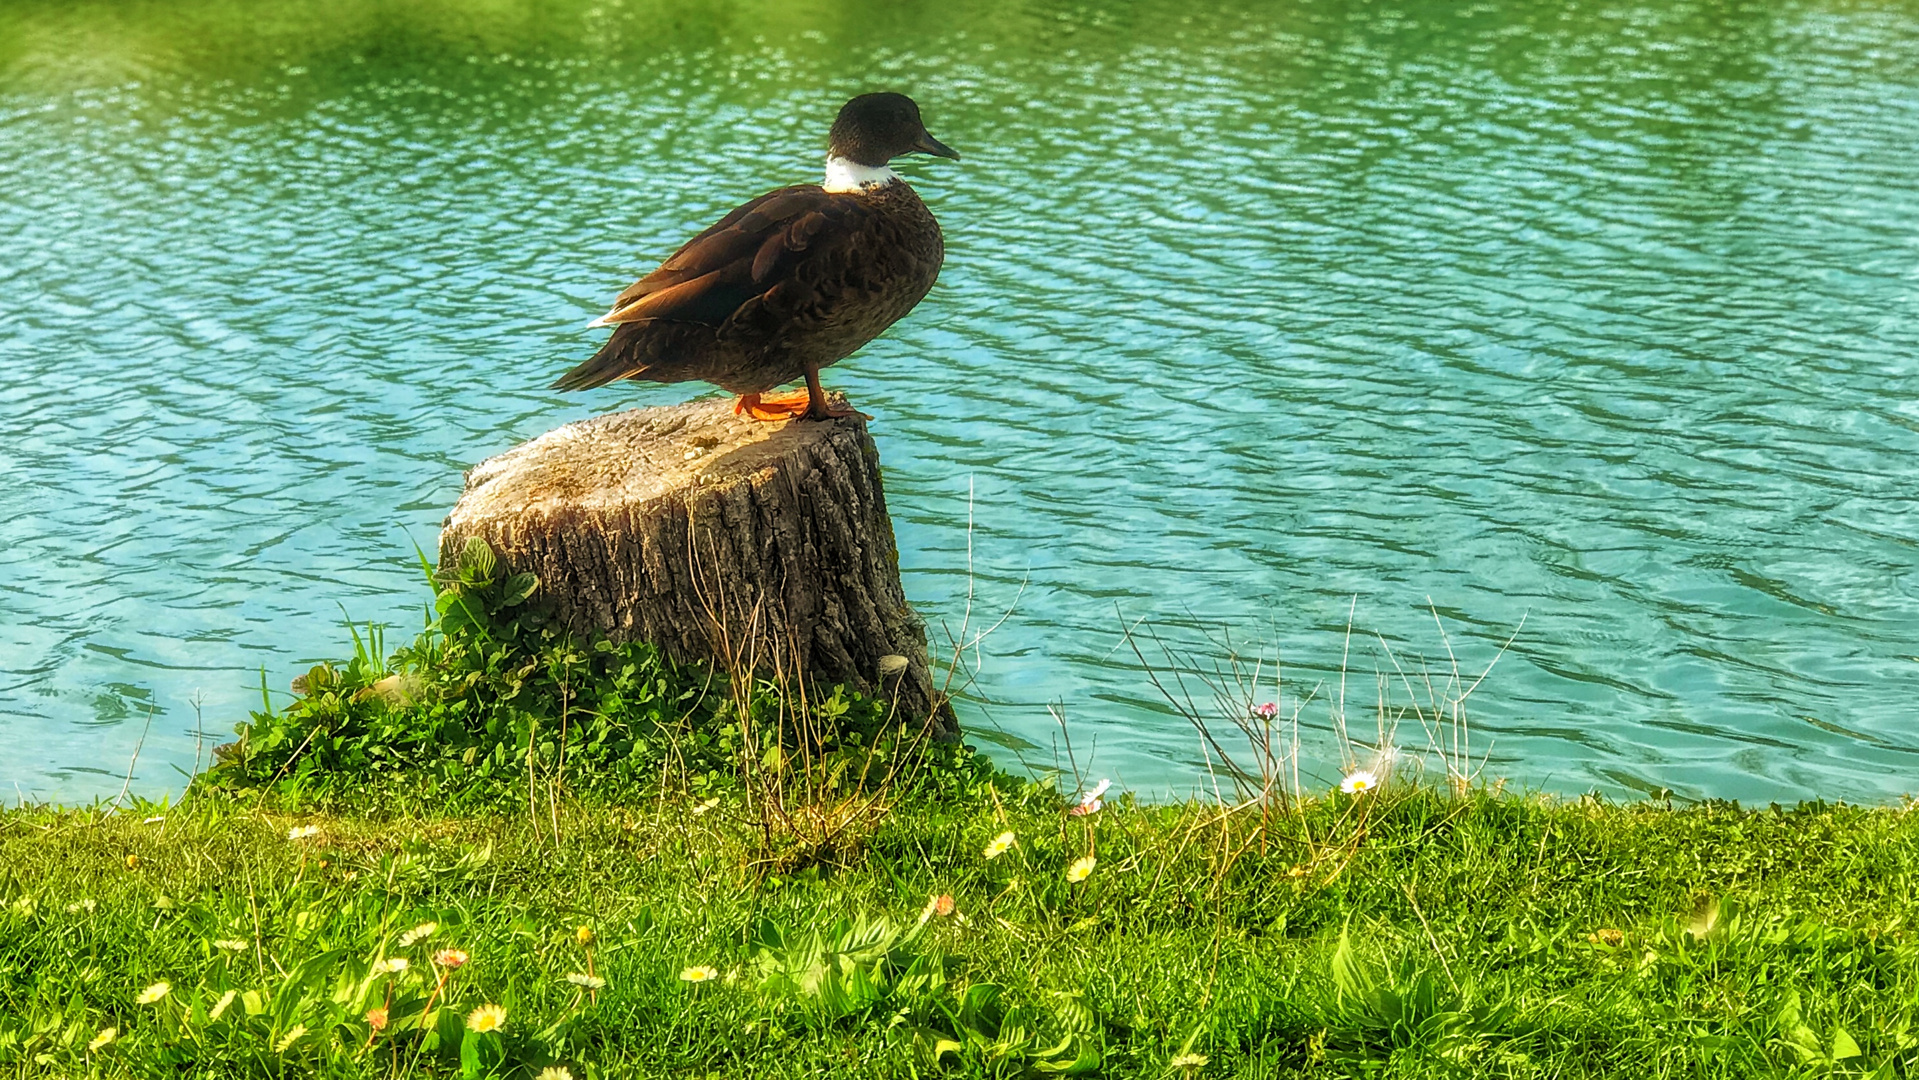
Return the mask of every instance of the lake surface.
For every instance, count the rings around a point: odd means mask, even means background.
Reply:
[[[961,715],[1006,761],[1054,762],[1057,703],[1081,768],[1147,792],[1190,792],[1206,768],[1191,727],[1165,708],[1121,631],[1136,624],[1194,663],[1278,656],[1286,711],[1319,686],[1301,721],[1310,770],[1337,775],[1329,717],[1344,666],[1351,726],[1371,732],[1382,672],[1398,705],[1455,651],[1469,679],[1513,642],[1468,703],[1485,775],[1555,792],[1668,790],[1687,798],[1891,800],[1919,786],[1919,4],[1862,2],[1188,4],[789,2],[4,2],[0,18],[0,791],[75,801],[118,793],[144,729],[132,789],[172,792],[247,711],[313,661],[348,650],[342,615],[417,630],[427,599],[412,545],[429,549],[466,466],[564,421],[706,392],[635,384],[572,397],[542,387],[598,345],[583,323],[696,229],[760,190],[817,177],[827,124],[845,97],[874,87],[907,90],[963,160],[905,167],[950,237],[942,282],[912,316],[827,377],[874,416],[909,593],[944,642],[974,589],[973,627],[1014,612],[978,649],[976,691]],[[1428,738],[1409,717],[1398,737],[1415,752]]]

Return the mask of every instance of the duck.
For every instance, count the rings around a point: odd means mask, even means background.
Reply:
[[[587,390],[624,379],[666,383],[702,380],[739,396],[734,412],[756,421],[823,420],[859,415],[842,401],[828,401],[819,371],[854,353],[912,310],[934,285],[944,259],[943,235],[932,213],[890,163],[910,153],[957,160],[958,153],[928,133],[916,102],[899,92],[855,96],[840,109],[830,131],[823,183],[782,186],[732,210],[619,295],[608,312],[588,325],[615,329],[598,353],[551,384],[562,391]],[[803,379],[805,389],[775,394],[774,388]]]

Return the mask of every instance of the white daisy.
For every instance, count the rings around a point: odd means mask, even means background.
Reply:
[[[1344,777],[1340,786],[1341,792],[1347,794],[1362,794],[1376,789],[1380,782],[1376,773],[1368,769],[1357,769]]]

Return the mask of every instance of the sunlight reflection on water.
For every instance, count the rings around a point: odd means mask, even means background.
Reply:
[[[136,790],[164,792],[271,687],[346,646],[340,612],[412,630],[425,603],[412,543],[429,546],[467,465],[561,422],[617,407],[680,400],[695,389],[638,387],[563,398],[540,388],[595,345],[579,326],[634,276],[742,197],[816,173],[823,129],[841,98],[877,83],[909,89],[964,161],[908,167],[950,235],[943,281],[918,312],[829,377],[875,415],[910,593],[941,637],[965,605],[968,484],[974,486],[976,617],[1020,598],[1015,614],[983,647],[979,694],[962,716],[1054,754],[1048,703],[1061,702],[1094,772],[1145,790],[1190,790],[1202,764],[1191,731],[1162,707],[1120,633],[1137,619],[1202,654],[1222,635],[1284,665],[1287,698],[1321,688],[1305,718],[1320,730],[1357,596],[1349,707],[1370,708],[1377,672],[1445,656],[1433,612],[1475,672],[1524,618],[1525,629],[1474,701],[1493,774],[1558,791],[1670,788],[1688,797],[1885,799],[1912,789],[1919,613],[1914,577],[1919,198],[1919,17],[1900,5],[1623,4],[1552,14],[1525,5],[1341,4],[1305,11],[1144,3],[1093,16],[1066,5],[951,4],[916,16],[856,3],[679,13],[584,2],[549,15],[365,4],[332,9],[146,5],[95,26],[52,6],[7,9],[15,51],[0,53],[0,337],[10,373],[0,384],[0,777],[42,797],[111,795],[150,713]]]

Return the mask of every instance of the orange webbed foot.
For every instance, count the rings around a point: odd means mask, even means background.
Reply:
[[[745,415],[754,421],[770,422],[796,419],[807,414],[810,403],[810,396],[805,390],[781,394],[767,395],[755,393],[741,396],[735,407],[736,415]]]
[[[853,408],[842,399],[827,399],[823,395],[817,405],[808,389],[776,394],[749,394],[741,396],[735,407],[735,415],[744,415],[756,421],[770,422],[794,419],[824,420],[860,417],[870,421],[873,417]]]

